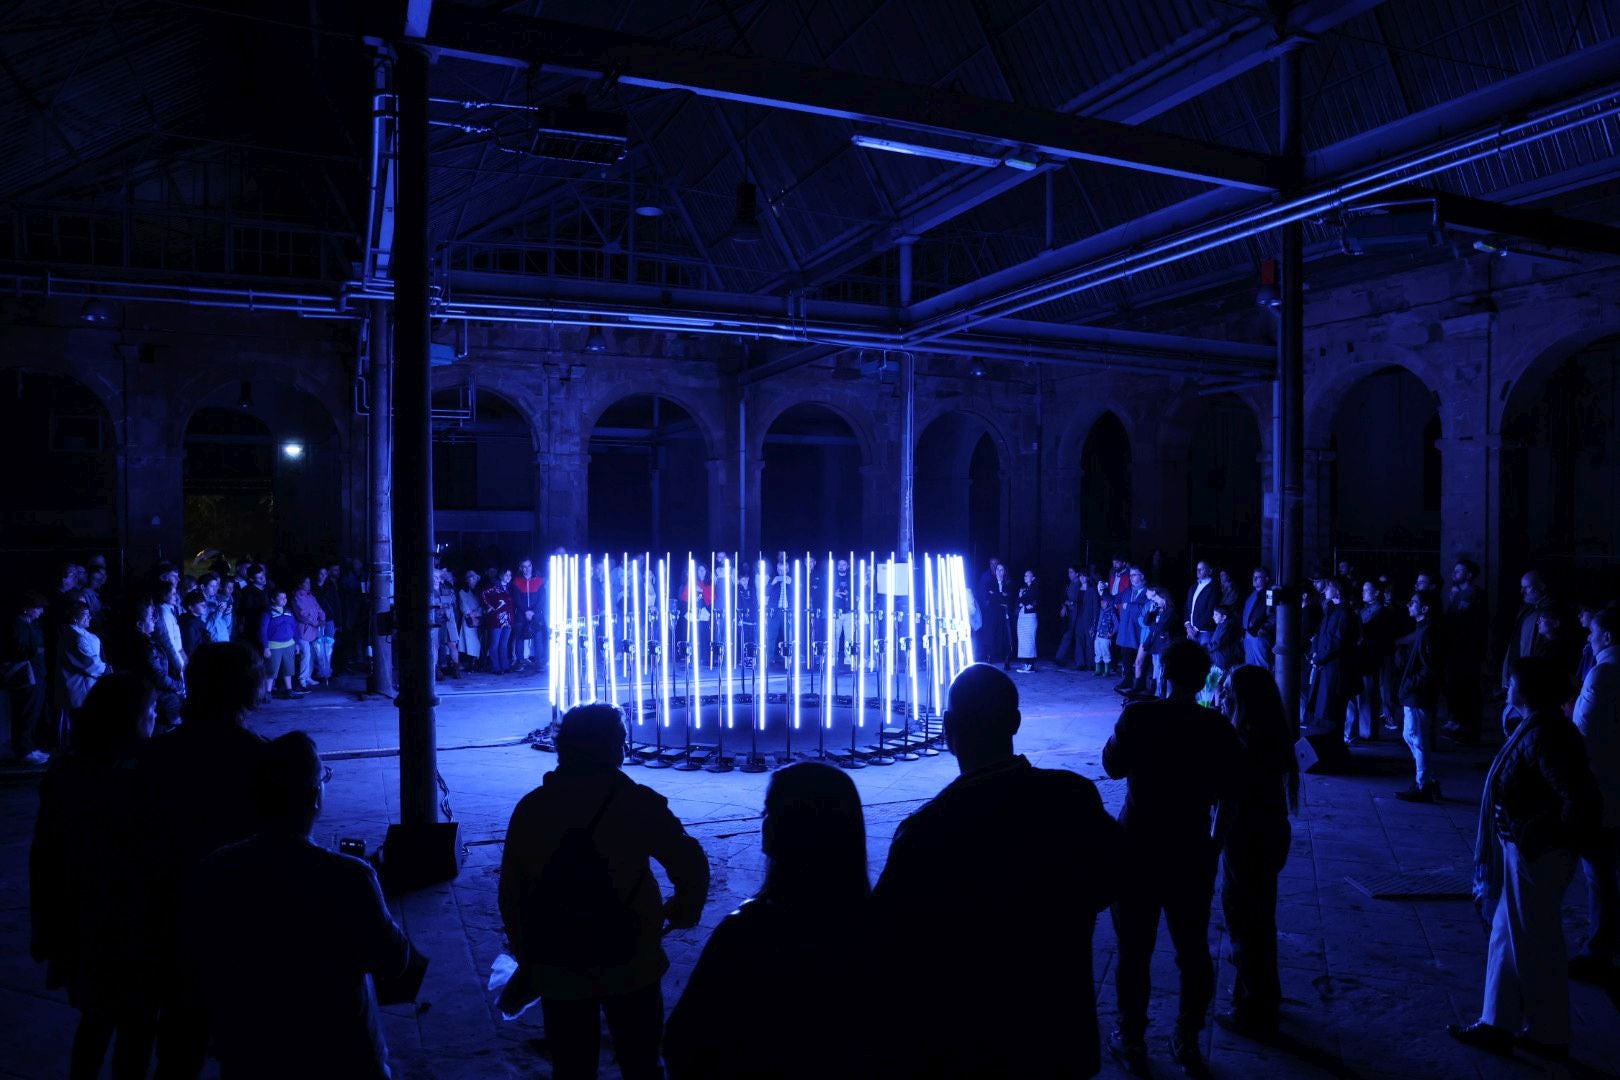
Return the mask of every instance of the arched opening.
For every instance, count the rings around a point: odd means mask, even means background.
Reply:
[[[1234,395],[1212,397],[1192,428],[1189,451],[1188,484],[1188,533],[1193,559],[1208,559],[1242,577],[1260,561],[1263,514],[1260,431],[1252,410]]]
[[[703,551],[709,546],[709,481],[704,437],[690,413],[670,399],[653,395],[634,395],[614,403],[599,416],[589,441],[587,536],[591,551]]]
[[[483,569],[489,566],[513,566],[523,555],[534,557],[536,472],[529,420],[511,402],[496,393],[470,386],[440,389],[432,394],[434,528],[436,542],[444,553],[446,565]]]
[[[1518,577],[1531,564],[1547,569],[1567,591],[1578,582],[1582,595],[1608,595],[1620,585],[1620,556],[1614,548],[1620,529],[1620,412],[1620,336],[1605,338],[1573,354],[1540,377],[1533,373],[1520,380],[1510,397],[1502,426],[1501,500],[1503,597],[1514,596]]]
[[[8,472],[5,497],[0,502],[0,547],[16,581],[49,581],[54,571],[53,563],[97,553],[112,555],[119,547],[117,463],[114,429],[101,403],[89,389],[70,377],[9,367],[0,378],[0,447],[13,467]]]
[[[322,403],[294,387],[270,381],[252,381],[220,387],[204,399],[190,419],[185,431],[183,477],[186,549],[188,556],[215,550],[233,559],[249,555],[261,561],[335,556],[339,546],[341,464],[338,431]]]
[[[1086,438],[1081,455],[1081,519],[1083,556],[1088,563],[1106,566],[1108,560],[1116,555],[1129,559],[1132,515],[1131,449],[1128,435],[1121,420],[1112,411],[1104,413],[1096,420]]]
[[[950,413],[937,418],[924,429],[916,447],[915,506],[916,542],[919,550],[956,552],[967,555],[970,566],[980,566],[1001,547],[1002,495],[1001,463],[995,440],[982,420],[965,413]]]
[[[769,427],[764,439],[761,502],[761,541],[764,551],[842,550],[869,545],[871,538],[864,536],[859,444],[850,425],[833,411],[819,405],[803,404],[786,409]]]
[[[1335,563],[1348,560],[1362,573],[1387,572],[1408,578],[1421,569],[1438,569],[1440,522],[1440,452],[1436,444],[1441,432],[1436,398],[1420,379],[1402,367],[1388,367],[1359,381],[1342,396],[1332,429],[1331,536]]]

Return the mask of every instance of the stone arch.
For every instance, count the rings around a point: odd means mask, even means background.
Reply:
[[[539,452],[545,448],[540,421],[545,407],[526,386],[503,379],[493,380],[479,378],[473,370],[451,367],[433,369],[430,378],[430,396],[448,390],[470,389],[476,393],[492,393],[524,418],[527,423],[532,451]]]
[[[581,452],[587,453],[590,436],[607,410],[627,399],[642,396],[663,398],[679,406],[693,421],[702,436],[706,459],[715,460],[726,454],[726,423],[711,395],[708,400],[682,386],[670,386],[652,381],[645,382],[611,383],[596,391],[582,407]]]
[[[447,563],[459,569],[476,569],[481,573],[490,566],[512,567],[524,555],[537,559],[538,466],[535,459],[536,439],[535,412],[531,403],[509,385],[464,377],[435,380],[433,387],[433,477],[435,542],[445,547]],[[464,409],[465,419],[449,413]]]
[[[1080,534],[1090,562],[1100,563],[1111,554],[1130,552],[1133,534],[1133,462],[1139,451],[1124,418],[1110,407],[1096,412],[1079,445],[1075,461],[1079,478]]]
[[[1270,428],[1253,395],[1234,391],[1205,395],[1192,391],[1181,396],[1159,427],[1160,461],[1186,464],[1185,492],[1165,491],[1166,499],[1186,499],[1186,535],[1192,557],[1208,559],[1225,567],[1248,566],[1260,557],[1264,544],[1264,509],[1265,473],[1262,464]]]
[[[862,469],[868,468],[878,463],[877,442],[870,417],[848,408],[846,404],[824,395],[787,392],[760,399],[748,418],[748,449],[750,462],[763,462],[763,450],[767,433],[789,409],[802,406],[816,406],[835,414],[847,425],[855,437]]]
[[[1578,330],[1552,339],[1532,339],[1507,352],[1497,376],[1502,388],[1491,395],[1490,431],[1500,432],[1512,412],[1540,396],[1550,378],[1567,361],[1606,339],[1620,336],[1620,319],[1583,324]],[[1565,323],[1552,323],[1548,325],[1569,325]]]
[[[179,450],[196,411],[227,394],[239,394],[241,384],[274,384],[304,394],[320,405],[339,441],[339,451],[348,452],[351,435],[348,414],[338,409],[335,403],[347,399],[347,387],[339,394],[336,376],[321,377],[309,370],[316,365],[305,365],[280,367],[242,363],[212,364],[179,383],[167,399],[177,405],[168,415],[172,418],[163,443]]]
[[[670,395],[657,391],[624,394],[593,412],[589,426],[582,433],[587,460],[584,467],[585,528],[588,546],[597,551],[702,551],[710,546],[714,488],[710,432],[705,431],[704,419]],[[688,431],[666,428],[671,422],[691,424]]]
[[[993,422],[977,409],[935,408],[926,422],[919,422],[915,454],[915,538],[920,550],[956,550],[968,556],[971,566],[981,566],[990,556],[1006,551],[1011,467],[1007,443]]]
[[[774,412],[769,422],[759,425],[757,462],[760,478],[760,542],[767,551],[798,548],[839,550],[871,543],[877,478],[864,453],[860,427],[845,410],[818,400],[805,400]],[[778,431],[791,416],[798,430]]]
[[[1418,353],[1408,349],[1386,346],[1364,355],[1355,364],[1318,363],[1306,369],[1305,436],[1307,446],[1324,447],[1329,439],[1344,396],[1358,384],[1391,368],[1398,368],[1413,376],[1432,396],[1441,415],[1447,415],[1440,389],[1440,381]]]

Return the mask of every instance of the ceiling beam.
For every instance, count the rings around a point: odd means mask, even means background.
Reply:
[[[1113,123],[846,72],[809,67],[774,58],[745,57],[685,47],[575,25],[441,4],[425,45],[446,55],[502,63],[520,63],[548,72],[607,79],[622,84],[661,90],[684,90],[701,96],[955,138],[966,138],[1060,159],[1097,162],[1253,191],[1275,189],[1273,161],[1265,155]]]
[[[1569,218],[1548,210],[1518,206],[1421,187],[1412,186],[1394,189],[1377,201],[1434,200],[1440,225],[1474,232],[1520,238],[1551,247],[1604,254],[1620,254],[1620,227]]]

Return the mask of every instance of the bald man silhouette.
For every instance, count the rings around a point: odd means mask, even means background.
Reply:
[[[1092,1076],[1100,1066],[1091,945],[1095,916],[1112,901],[1122,859],[1123,831],[1106,812],[1093,782],[1068,770],[1035,768],[1012,748],[1021,720],[1017,688],[1004,672],[982,662],[966,668],[952,683],[943,722],[947,744],[957,759],[961,775],[900,825],[872,899],[878,913],[943,946],[907,953],[886,998],[913,1012],[935,1035],[914,1045],[906,1070],[914,1076]]]

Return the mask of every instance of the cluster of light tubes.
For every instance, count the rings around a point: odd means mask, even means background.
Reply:
[[[651,726],[671,727],[676,699],[682,701],[693,731],[704,729],[703,674],[717,669],[710,687],[720,703],[710,721],[732,730],[740,691],[762,703],[777,659],[769,641],[772,565],[761,557],[754,569],[755,647],[752,677],[737,678],[746,655],[738,581],[743,564],[734,553],[709,556],[709,619],[698,617],[704,602],[696,554],[687,553],[684,569],[671,555],[552,554],[547,567],[548,695],[559,713],[580,704],[604,702],[619,706],[633,726],[632,739]],[[811,683],[823,726],[831,727],[839,670],[853,674],[852,723],[863,729],[869,720],[889,727],[902,707],[914,718],[924,685],[937,707],[950,680],[973,659],[965,563],[960,555],[857,557],[848,552],[850,612],[836,610],[836,562],[829,552],[824,563],[824,595],[813,596],[808,554],[789,562],[791,609],[783,614],[789,722],[796,731],[803,726],[806,673],[813,659],[814,614],[822,616],[825,635],[819,685]],[[688,659],[683,669],[673,663],[672,646],[684,640]],[[706,621],[718,637],[705,649],[701,622]],[[759,730],[765,730],[767,709],[753,708]],[[904,603],[897,626],[897,597]]]

